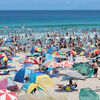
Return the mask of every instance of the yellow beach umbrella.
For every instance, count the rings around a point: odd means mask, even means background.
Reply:
[[[84,54],[83,50],[80,54],[80,56],[84,55]]]
[[[4,56],[3,61],[8,61],[8,58],[7,57],[3,52],[2,56]]]

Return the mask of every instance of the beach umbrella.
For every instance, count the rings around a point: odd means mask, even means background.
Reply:
[[[81,51],[83,52],[79,53],[80,56],[85,55],[89,55],[89,52]]]
[[[74,51],[68,51],[67,54],[71,54],[75,55],[78,54]]]
[[[94,45],[88,45],[88,47],[92,48],[96,48],[95,47]]]
[[[97,49],[93,51],[97,54],[100,54],[100,49]]]
[[[17,91],[18,89],[18,87],[16,83],[9,78],[5,78],[2,80],[0,80],[0,89],[6,89],[12,91]]]
[[[66,76],[71,77],[74,79],[78,79],[85,80],[85,77],[79,73],[77,72],[76,72],[72,71],[74,72],[69,72],[65,74]]]
[[[0,50],[8,51],[12,51],[6,47],[0,47]]]
[[[0,60],[1,60],[5,57],[3,55],[1,58],[0,56]]]
[[[88,51],[89,53],[94,51],[95,50],[97,49],[95,48],[90,48]]]
[[[23,61],[26,63],[38,64],[37,60],[35,59],[24,59]]]
[[[74,62],[67,61],[64,61],[60,62],[61,66],[64,67],[72,67],[73,63]]]
[[[1,90],[0,91],[0,100],[17,100],[17,96],[16,95],[14,92],[11,92],[5,89]]]
[[[28,93],[31,93],[34,89],[43,91],[47,93],[48,93],[46,89],[42,86],[40,84],[34,83],[28,83],[24,84],[21,88],[23,90]]]
[[[2,54],[3,60],[4,61],[13,60],[13,58],[9,56],[5,56],[7,55],[4,53]]]
[[[64,55],[63,54],[63,53],[57,51],[52,54],[54,56]]]
[[[40,52],[44,52],[44,49],[40,48],[35,48],[35,51]]]
[[[51,61],[47,62],[44,66],[49,67],[60,67],[61,65],[62,64],[55,62],[57,61]]]
[[[89,75],[90,74],[90,70],[88,66],[89,65],[83,64],[85,63],[81,63],[75,67],[73,68],[77,70],[78,70],[79,73]]]
[[[80,91],[79,96],[79,100],[100,100],[99,96],[96,92],[89,88],[82,88]]]

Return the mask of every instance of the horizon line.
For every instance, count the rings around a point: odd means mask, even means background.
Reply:
[[[89,9],[91,10],[88,9],[59,9],[55,10],[57,9],[54,10],[50,9],[52,10],[48,9],[50,10],[44,10],[46,9],[42,10],[41,9],[39,10],[20,10],[14,9],[16,10],[0,10],[1,11],[92,11],[92,10],[97,11],[98,10],[99,12],[100,9]]]

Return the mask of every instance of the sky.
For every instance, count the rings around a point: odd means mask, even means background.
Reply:
[[[100,0],[0,0],[0,10],[100,10]]]

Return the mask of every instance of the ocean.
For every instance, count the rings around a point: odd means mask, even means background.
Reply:
[[[38,11],[39,10],[35,11],[37,10],[33,11],[19,11],[16,10],[12,11],[0,11],[0,24],[3,25],[23,25],[21,24],[37,26],[40,25],[38,26],[47,25],[63,25],[78,24],[100,24],[100,10],[69,10],[61,11],[63,10],[59,11],[42,11],[44,10]]]
[[[59,11],[53,10],[39,10],[23,11],[19,10],[21,11],[14,10],[10,11],[2,11],[4,10],[0,11],[0,28],[4,27],[2,26],[7,26],[8,24],[9,28],[20,28],[21,25],[23,25],[29,28],[29,27],[34,28],[39,27],[37,28],[44,27],[50,27],[48,28],[52,27],[54,28],[55,26],[55,29],[52,30],[58,30],[56,29],[60,30],[59,27],[61,28],[64,27],[79,27],[77,28],[91,27],[95,28],[95,27],[99,28],[100,26],[100,10],[57,10]],[[46,30],[48,29],[41,29],[41,31],[47,31],[50,29]],[[33,29],[36,31],[39,29]]]

